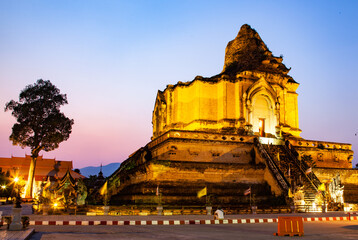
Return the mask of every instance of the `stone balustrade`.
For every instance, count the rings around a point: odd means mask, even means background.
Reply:
[[[195,131],[170,130],[164,134],[157,138],[151,141],[148,145],[149,149],[161,143],[170,138],[190,139],[201,140],[211,140],[225,142],[248,142],[252,143],[254,138],[257,136],[244,136],[233,134],[211,133]]]
[[[351,144],[343,143],[332,142],[318,141],[313,140],[295,139],[290,139],[290,143],[294,146],[301,147],[320,148],[329,149],[334,149],[351,150],[352,145]]]

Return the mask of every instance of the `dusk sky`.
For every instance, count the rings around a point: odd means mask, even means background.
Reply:
[[[305,139],[351,143],[355,152],[354,166],[358,161],[358,121],[358,76],[358,1],[248,1],[172,0],[152,1],[148,0],[108,1],[71,0],[67,1],[0,0],[0,157],[23,156],[30,153],[29,149],[13,146],[9,139],[15,119],[10,112],[4,112],[5,104],[12,99],[17,100],[20,92],[26,85],[35,83],[39,79],[49,80],[68,96],[68,104],[60,110],[75,121],[72,133],[68,141],[61,143],[59,149],[51,152],[40,152],[46,157],[61,160],[72,160],[75,168],[104,165],[113,162],[122,162],[132,153],[149,142],[152,135],[152,115],[157,91],[165,89],[166,85],[193,80],[196,75],[208,77],[221,73],[224,62],[225,48],[228,42],[235,38],[241,26],[246,23],[255,29],[275,56],[284,55],[283,63],[291,70],[289,74],[299,83],[298,94],[300,128]]]

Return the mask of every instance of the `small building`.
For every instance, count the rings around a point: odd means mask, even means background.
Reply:
[[[39,156],[37,159],[36,164],[34,184],[34,193],[37,193],[40,188],[42,182],[50,179],[50,181],[56,181],[57,179],[61,179],[65,176],[67,171],[69,171],[73,179],[85,178],[86,177],[72,170],[73,169],[73,165],[72,161],[68,161],[58,160],[50,158],[43,158],[43,156]],[[16,157],[12,156],[9,158],[0,158],[0,167],[4,173],[9,172],[10,176],[14,177],[18,177],[23,180],[27,181],[31,159],[31,155],[25,155],[25,157]]]

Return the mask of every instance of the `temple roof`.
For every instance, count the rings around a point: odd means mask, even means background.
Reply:
[[[262,40],[257,32],[247,24],[244,24],[241,28],[238,34],[235,39],[229,42],[226,48],[224,68],[221,74],[234,75],[243,71],[251,70],[255,70],[267,72],[276,73],[287,75],[290,69],[287,68],[282,62],[282,57],[275,57]]]
[[[35,179],[36,181],[40,181],[49,177],[61,178],[65,175],[68,170],[70,170],[72,176],[76,179],[81,178],[85,178],[84,176],[73,171],[72,170],[73,166],[72,161],[65,161],[53,159],[45,158],[39,156],[36,162]],[[31,158],[29,155],[25,155],[25,157],[17,157],[11,156],[11,158],[0,158],[0,167],[4,173],[5,172],[9,171],[12,175],[16,173],[17,175],[21,176],[25,179],[27,179]]]
[[[75,185],[76,181],[72,176],[70,170],[68,169],[65,174],[61,179],[59,184],[59,188],[61,188],[65,185],[63,184],[69,183],[73,188]]]

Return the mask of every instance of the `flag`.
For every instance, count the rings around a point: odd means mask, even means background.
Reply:
[[[251,194],[251,187],[250,187],[246,190],[245,190],[244,194],[245,196]]]
[[[156,192],[156,196],[159,196],[159,185],[157,185]]]
[[[280,155],[278,151],[277,153],[277,159],[279,163],[280,161]]]
[[[100,195],[104,195],[108,193],[108,182],[106,181],[105,183],[99,190]]]
[[[325,185],[323,182],[318,188],[318,190],[322,191],[326,191]]]
[[[306,174],[308,174],[312,172],[312,168],[311,167],[307,169],[305,173]]]
[[[290,187],[288,191],[288,196],[289,198],[293,198],[294,196],[292,193]]]
[[[291,176],[290,165],[288,171],[288,176],[290,177]]]
[[[198,198],[202,198],[200,197],[207,195],[207,188],[206,187],[204,188],[199,191],[198,190],[197,196]]]

